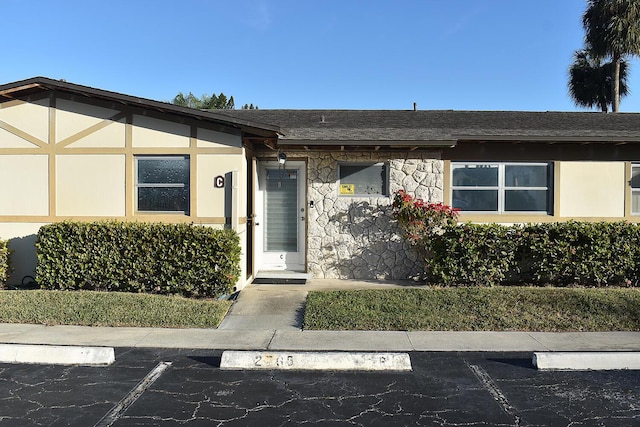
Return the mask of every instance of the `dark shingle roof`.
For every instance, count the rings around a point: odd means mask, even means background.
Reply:
[[[393,141],[417,142],[424,141],[495,140],[563,141],[574,142],[603,141],[640,141],[640,113],[564,112],[471,111],[454,111],[420,110],[416,111],[384,110],[232,110],[222,113],[256,122],[278,125],[283,135],[279,138],[283,144],[293,143],[341,141],[348,142],[367,141],[383,143]]]
[[[413,110],[214,110],[204,111],[177,106],[169,103],[156,101],[41,77],[35,77],[26,80],[0,85],[0,100],[42,91],[57,90],[116,102],[127,105],[239,128],[248,133],[267,138],[280,134],[279,144],[286,145],[377,145],[411,145],[420,146],[439,145],[443,146],[452,145],[459,141],[538,141],[581,142],[640,142],[640,113],[558,112]]]
[[[166,102],[162,102],[94,88],[45,77],[36,77],[28,79],[0,85],[0,101],[7,100],[36,93],[54,90],[79,95],[86,97],[110,101],[129,106],[171,114],[243,129],[244,131],[270,137],[275,136],[279,126],[261,125],[256,125],[250,122],[248,118],[234,117],[219,114],[218,110],[206,111],[183,107]]]

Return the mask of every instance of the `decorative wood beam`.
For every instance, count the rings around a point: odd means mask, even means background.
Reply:
[[[113,123],[118,121],[126,117],[126,112],[118,112],[112,116],[105,119],[100,122],[85,129],[61,141],[57,144],[59,148],[65,147],[102,129]]]
[[[43,148],[47,146],[47,143],[34,136],[27,133],[1,120],[0,121],[0,129],[3,129],[35,145],[40,148]]]

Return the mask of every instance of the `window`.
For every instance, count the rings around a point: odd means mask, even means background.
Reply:
[[[347,163],[343,164],[339,164],[339,196],[388,196],[388,178],[387,167],[385,163],[366,164],[358,163]]]
[[[552,197],[551,185],[552,180],[551,165],[547,163],[514,163],[492,162],[452,162],[452,177],[451,181],[452,193],[452,206],[465,212],[510,213],[508,212],[551,213]]]
[[[631,208],[631,213],[636,215],[640,215],[640,163],[632,163],[631,180],[630,182],[632,191]]]
[[[146,212],[189,213],[189,181],[190,169],[188,156],[138,156],[136,160],[136,195],[138,212]]]

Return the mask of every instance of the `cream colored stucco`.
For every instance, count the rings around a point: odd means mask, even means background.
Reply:
[[[125,155],[114,155],[101,154],[97,155],[56,155],[56,179],[57,215],[64,216],[99,216],[116,217],[125,215]]]
[[[189,147],[190,139],[190,126],[138,115],[133,115],[132,139],[133,147],[145,147],[184,148]]]
[[[41,141],[46,143],[48,141],[49,119],[48,99],[44,99],[38,101],[16,105],[11,105],[4,107],[0,103],[0,120],[35,137]]]
[[[67,145],[68,148],[121,148],[125,146],[125,118],[118,121],[113,121],[103,128],[96,130],[76,141]]]
[[[0,187],[0,215],[27,216],[48,216],[49,195],[48,190],[48,155],[1,155],[0,160],[0,183],[4,183]]]
[[[231,214],[231,206],[229,205],[231,201],[231,172],[235,170],[239,171],[238,175],[239,179],[238,188],[243,196],[239,199],[246,200],[246,182],[245,174],[243,174],[245,159],[244,154],[232,155],[225,155],[215,154],[207,155],[201,154],[197,156],[197,169],[198,173],[197,182],[197,216],[202,217],[229,217]],[[218,176],[225,177],[225,188],[215,188],[214,183],[214,179]],[[238,211],[238,215],[243,216],[246,211],[245,204],[239,202]]]
[[[35,277],[35,271],[37,262],[35,245],[37,232],[44,223],[4,223],[0,222],[0,240],[9,240],[9,247],[13,252],[11,256],[11,262],[13,271],[8,281],[8,285],[19,285],[23,277],[28,275]]]
[[[559,200],[561,217],[603,217],[607,218],[624,217],[625,179],[625,162],[560,162]]]
[[[100,107],[82,103],[59,99],[56,104],[57,109],[56,114],[56,143],[60,143],[84,131],[92,126],[97,125],[105,120],[118,114],[119,111]],[[124,123],[113,122],[104,128],[97,131],[93,134],[85,136],[81,146],[112,147],[124,147]]]
[[[0,149],[7,148],[30,149],[37,149],[38,146],[15,134],[7,130],[0,128]]]
[[[222,147],[241,147],[242,143],[240,135],[234,135],[226,133],[214,131],[212,130],[199,128],[197,132],[197,146],[202,148],[207,147],[219,148]]]

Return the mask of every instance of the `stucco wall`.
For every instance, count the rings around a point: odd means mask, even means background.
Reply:
[[[560,198],[560,217],[601,217],[605,218],[624,217],[625,185],[625,162],[560,162],[560,180],[559,184]]]
[[[125,155],[96,154],[94,155],[56,155],[56,189],[57,197],[56,211],[59,216],[101,216],[116,217],[125,215]]]
[[[0,215],[23,216],[48,216],[48,187],[49,183],[48,156],[44,155],[1,155],[0,160],[0,206]]]
[[[125,130],[124,117],[116,121],[107,119],[116,116],[119,112],[115,110],[87,104],[62,99],[56,101],[56,122],[55,131],[57,144],[66,144],[74,148],[112,148],[125,146]]]
[[[33,275],[36,263],[34,241],[40,225],[67,219],[94,221],[109,218],[138,221],[184,222],[217,227],[235,227],[246,242],[246,165],[247,157],[242,145],[241,132],[237,129],[186,119],[176,120],[171,115],[165,120],[158,114],[153,117],[128,110],[121,110],[117,104],[88,100],[68,99],[64,96],[54,96],[34,101],[15,100],[0,103],[0,181],[9,185],[0,186],[0,239],[10,239],[14,271],[9,284],[16,285],[26,275]],[[191,162],[191,210],[189,215],[160,213],[135,212],[135,158],[139,155],[189,155]],[[215,188],[213,177],[220,175],[229,178],[233,170],[237,170],[237,194],[233,198],[230,178],[223,189]],[[235,211],[238,217],[229,226],[229,216]],[[239,286],[244,285],[244,274]]]
[[[246,173],[244,173],[246,160],[243,155],[205,154],[201,154],[197,156],[197,173],[198,177],[197,186],[197,216],[202,217],[227,217],[231,215],[231,192],[233,183],[231,177],[231,172],[237,169],[239,182],[236,184],[239,190],[246,188]],[[214,185],[214,180],[216,176],[221,176],[225,178],[225,188],[216,188]],[[242,201],[242,205],[238,207],[240,215],[244,215],[246,211],[246,196]]]
[[[438,151],[432,151],[412,154],[410,159],[406,154],[370,152],[330,153],[287,153],[291,157],[308,157],[308,189],[307,200],[315,205],[308,210],[308,228],[307,259],[308,271],[318,278],[373,279],[383,280],[420,278],[423,270],[414,252],[401,237],[396,223],[391,216],[392,195],[401,188],[427,201],[440,202],[443,196],[443,165]],[[387,162],[390,179],[388,197],[347,197],[338,195],[338,162]]]
[[[190,127],[187,125],[165,121],[159,119],[138,115],[133,115],[132,138],[132,143],[133,147],[151,147],[156,148],[160,147],[171,148],[187,148],[190,144]]]
[[[12,102],[0,103],[0,120],[6,123],[13,128],[43,143],[47,141],[49,129],[49,116],[48,99],[44,99],[28,103],[18,103]],[[35,148],[35,146],[23,138],[26,135],[18,135],[12,132],[0,128],[0,148]]]
[[[35,277],[35,271],[37,263],[35,244],[38,230],[44,223],[15,223],[0,222],[0,239],[9,241],[9,249],[13,251],[11,258],[11,266],[13,270],[7,282],[10,286],[20,285],[24,276],[30,276]]]

